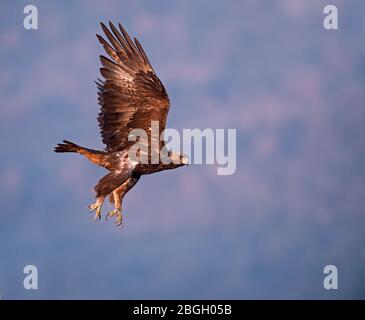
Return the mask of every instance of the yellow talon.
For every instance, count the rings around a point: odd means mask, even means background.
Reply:
[[[111,211],[106,215],[106,219],[107,221],[109,217],[117,216],[116,217],[115,223],[117,227],[122,226],[123,221],[121,212],[119,209],[115,209]]]
[[[107,213],[106,218],[107,221],[109,217],[113,217],[114,216],[118,214],[116,213],[120,212],[116,209],[113,210]]]
[[[100,221],[101,219],[101,205],[97,204],[96,202],[95,204],[89,205],[88,208],[90,213],[94,211],[95,209],[94,221]]]
[[[116,226],[119,227],[123,227],[123,218],[121,213],[120,211],[117,215],[115,222]]]

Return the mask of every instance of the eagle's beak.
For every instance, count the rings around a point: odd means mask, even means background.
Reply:
[[[181,162],[183,165],[187,165],[188,167],[189,163],[189,158],[184,156],[184,158],[183,156]]]

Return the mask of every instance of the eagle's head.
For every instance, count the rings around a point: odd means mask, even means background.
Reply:
[[[176,164],[177,164],[180,166],[184,165],[188,165],[189,164],[189,160],[188,156],[182,153],[178,152],[174,153],[176,152],[169,151],[168,155],[173,163]]]
[[[190,161],[188,156],[182,153],[178,154],[180,155],[180,163],[184,165],[189,165]]]

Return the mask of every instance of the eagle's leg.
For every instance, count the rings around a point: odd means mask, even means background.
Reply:
[[[90,212],[95,210],[95,214],[94,219],[96,221],[101,219],[101,208],[106,197],[126,182],[129,178],[131,174],[128,170],[122,172],[120,171],[113,171],[108,174],[101,179],[95,187],[94,189],[96,193],[96,202],[89,206]]]
[[[115,209],[106,214],[106,220],[110,217],[116,216],[116,218],[115,222],[116,226],[122,226],[123,221],[122,217],[121,208],[121,201],[122,185],[113,191],[113,192],[110,196],[110,201],[113,202],[114,202]]]
[[[123,220],[121,210],[122,212],[122,201],[127,192],[138,182],[139,178],[139,176],[131,176],[129,179],[124,182],[121,186],[114,190],[111,194],[109,198],[111,203],[115,203],[114,204],[115,209],[108,213],[106,217],[106,218],[116,216],[115,224],[118,226],[122,226]]]
[[[89,211],[90,213],[94,211],[95,211],[94,220],[95,221],[101,220],[101,208],[105,198],[105,196],[98,196],[95,203],[88,206]]]

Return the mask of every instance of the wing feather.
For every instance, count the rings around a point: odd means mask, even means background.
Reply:
[[[134,143],[133,141],[128,141],[129,132],[133,129],[138,128],[145,130],[150,136],[151,121],[159,121],[159,126],[161,131],[165,128],[167,115],[169,108],[169,99],[165,89],[162,83],[155,73],[140,43],[134,37],[134,43],[126,31],[121,24],[118,24],[120,31],[110,22],[109,24],[110,30],[101,22],[102,29],[109,43],[101,36],[96,35],[110,59],[104,56],[100,56],[101,65],[100,72],[104,79],[96,82],[98,90],[98,102],[101,108],[100,112],[97,119],[98,120],[103,143],[105,143],[107,151],[117,151],[125,149]]]

